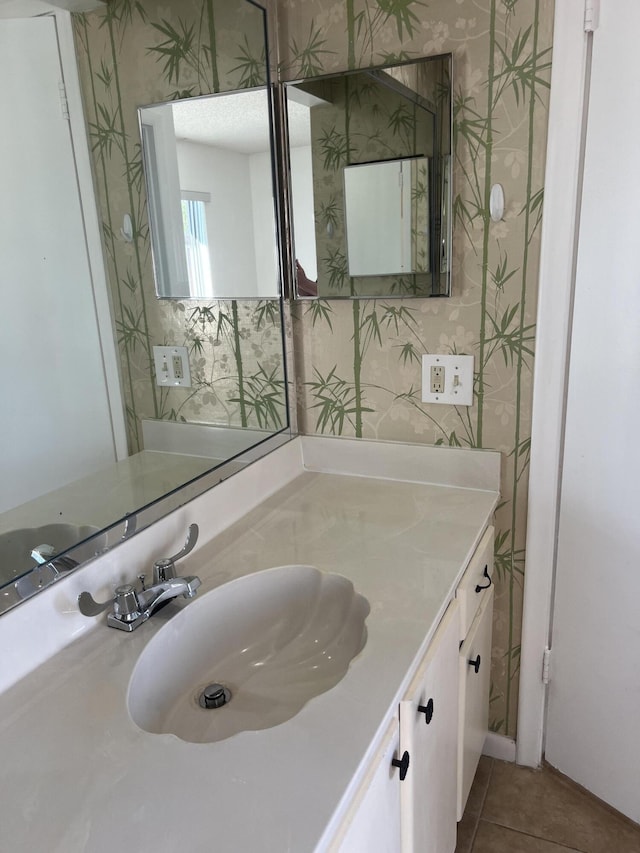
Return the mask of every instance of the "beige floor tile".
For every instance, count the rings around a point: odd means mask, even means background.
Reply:
[[[507,828],[480,820],[472,853],[575,853],[570,848],[542,839],[523,834]]]
[[[481,756],[465,808],[465,814],[479,816],[482,810],[489,784],[493,763],[493,759],[486,756]]]
[[[495,760],[482,813],[482,820],[498,824],[587,853],[640,853],[640,829],[610,811],[598,801],[548,769],[533,770]]]
[[[467,802],[462,820],[458,823],[457,834],[457,844],[455,853],[471,853],[475,833],[488,788],[493,761],[494,760],[485,756],[481,756]]]
[[[457,825],[457,841],[455,853],[471,853],[479,819],[478,815],[472,815],[465,812],[462,819]]]

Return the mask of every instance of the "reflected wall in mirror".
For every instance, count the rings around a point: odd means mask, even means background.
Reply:
[[[285,84],[290,172],[291,212],[296,293],[300,297],[341,298],[448,295],[450,291],[451,225],[451,55],[445,55],[378,69],[363,70]]]
[[[429,158],[415,157],[344,167],[345,224],[349,277],[357,277],[429,272],[429,195],[428,188]]]
[[[146,107],[139,110],[157,296],[177,298],[278,298],[279,290],[269,96],[264,87]]]
[[[99,10],[72,17],[63,12],[22,20],[0,20],[0,58],[5,78],[16,82],[0,95],[3,116],[13,130],[0,139],[1,162],[8,163],[2,197],[4,228],[0,236],[3,267],[0,276],[4,303],[0,328],[18,369],[8,383],[3,411],[4,449],[0,459],[0,593],[0,612],[63,574],[70,564],[56,562],[55,556],[94,534],[98,537],[73,555],[80,563],[192,497],[245,464],[248,456],[288,432],[281,304],[280,299],[156,299],[137,113],[140,105],[266,86],[265,10],[246,0],[197,0],[186,7],[181,0],[125,2],[115,0]],[[156,346],[187,347],[191,379],[190,387],[158,386],[152,350]],[[58,79],[66,79],[71,121],[61,115]],[[275,253],[271,218],[264,230]],[[189,50],[180,52],[185,32],[192,35]],[[35,568],[43,555],[52,562],[48,568]]]

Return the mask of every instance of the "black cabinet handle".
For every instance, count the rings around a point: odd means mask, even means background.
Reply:
[[[400,780],[403,782],[407,774],[410,762],[410,757],[408,751],[404,751],[401,759],[394,758],[391,762],[393,766],[400,768]]]
[[[428,725],[431,721],[433,717],[434,707],[434,703],[432,698],[430,698],[426,705],[418,705],[418,712],[425,714],[425,723]]]
[[[475,660],[471,659],[468,660],[468,664],[473,667],[476,674],[478,673],[480,668],[481,662],[481,658],[480,654],[478,654]]]
[[[492,580],[489,574],[488,569],[488,564],[484,566],[483,578],[487,579],[489,582],[483,585],[478,584],[475,588],[475,592],[478,593],[485,589],[489,588],[492,584]]]

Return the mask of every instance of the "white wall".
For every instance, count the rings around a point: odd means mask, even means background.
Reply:
[[[12,165],[3,171],[3,184],[0,196],[0,287],[3,309],[0,313],[0,341],[5,364],[2,391],[2,424],[3,448],[0,454],[0,512],[95,471],[116,460],[91,277],[68,122],[62,117],[58,88],[61,73],[53,17],[0,22],[0,76],[11,84],[2,87],[0,106],[4,130],[0,137],[0,162]]]
[[[640,415],[640,165],[637,142],[640,137],[637,84],[640,67],[637,50],[640,10],[637,0],[610,0],[603,4],[600,25],[594,34],[592,71],[571,344],[552,639],[552,658],[546,757],[555,766],[636,821],[640,821],[640,737],[637,729],[640,700],[640,456],[636,428]]]
[[[213,290],[216,295],[228,296],[236,290],[244,295],[257,296],[255,244],[252,209],[251,183],[248,156],[219,148],[179,140],[177,147],[181,190],[211,193],[211,202],[205,205],[212,271]]]
[[[249,156],[255,254],[257,291],[260,296],[272,298],[279,295],[278,286],[279,275],[275,223],[274,194],[271,156],[270,152],[262,152]]]
[[[317,253],[315,233],[315,220],[311,146],[294,147],[290,151],[290,158],[293,218],[296,257],[302,266],[308,278],[313,281],[317,281]]]
[[[147,157],[151,157],[150,168],[150,179],[147,183],[149,214],[152,224],[151,235],[154,260],[157,294],[164,297],[188,296],[190,291],[180,198],[180,179],[175,137],[175,130],[172,110],[164,105],[143,108],[142,128],[144,149]],[[148,131],[152,131],[152,139],[147,138]]]
[[[554,11],[554,59],[552,70],[545,180],[545,199],[542,233],[535,350],[531,452],[529,480],[522,637],[517,736],[517,762],[530,766],[538,766],[542,758],[547,688],[541,679],[541,664],[544,650],[549,642],[562,444],[564,425],[567,359],[572,300],[572,290],[582,168],[581,149],[585,108],[585,83],[588,65],[588,38],[584,30],[585,0],[564,0]]]

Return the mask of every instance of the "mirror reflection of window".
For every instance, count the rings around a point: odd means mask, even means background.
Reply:
[[[189,287],[190,294],[194,297],[210,297],[214,295],[211,271],[211,262],[207,231],[206,207],[205,203],[210,201],[210,194],[190,193],[183,191],[181,200]]]

